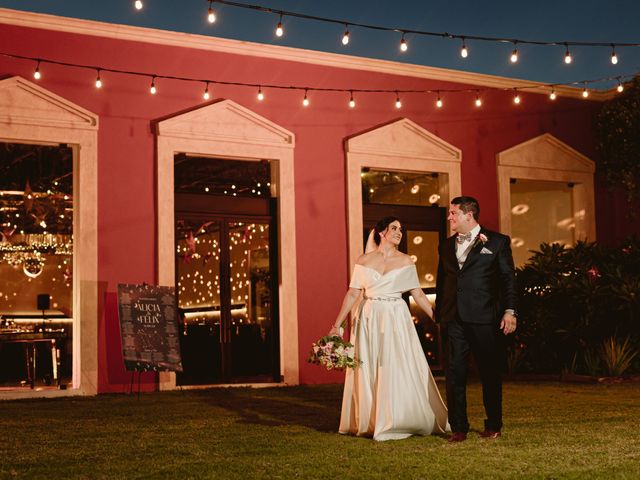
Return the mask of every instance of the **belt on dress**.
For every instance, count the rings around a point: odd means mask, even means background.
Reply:
[[[376,301],[395,302],[401,300],[403,300],[402,297],[369,297],[365,295],[364,296],[365,300]]]

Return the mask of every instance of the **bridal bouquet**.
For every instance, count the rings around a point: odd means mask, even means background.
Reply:
[[[353,345],[343,339],[339,336],[325,336],[312,344],[312,348],[309,354],[308,362],[311,363],[325,366],[326,370],[343,370],[347,368],[356,368],[361,362],[355,358],[355,349]]]

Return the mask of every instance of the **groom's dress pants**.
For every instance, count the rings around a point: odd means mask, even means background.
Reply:
[[[482,381],[483,401],[487,418],[485,422],[485,429],[496,431],[500,431],[502,426],[502,370],[504,355],[504,339],[497,325],[485,325],[465,323],[458,319],[450,322],[446,325],[447,347],[448,347],[446,376],[447,386],[447,398],[449,421],[453,432],[469,432],[469,424],[467,414],[466,391],[469,357],[469,353],[473,352]]]

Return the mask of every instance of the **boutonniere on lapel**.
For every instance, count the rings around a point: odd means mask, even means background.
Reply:
[[[474,249],[479,243],[483,246],[481,252],[480,250],[480,254],[493,254],[493,252],[484,246],[488,241],[488,237],[484,234],[483,233],[479,233],[474,243]]]

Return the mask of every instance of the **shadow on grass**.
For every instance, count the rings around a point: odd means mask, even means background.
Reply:
[[[317,430],[321,432],[337,432],[341,405],[342,388],[337,386],[317,386],[312,388],[301,386],[300,387],[255,389],[243,388],[230,388],[195,391],[189,393],[195,397],[213,407],[221,408],[233,413],[238,418],[237,423],[244,424],[272,426],[289,426],[296,425]]]

